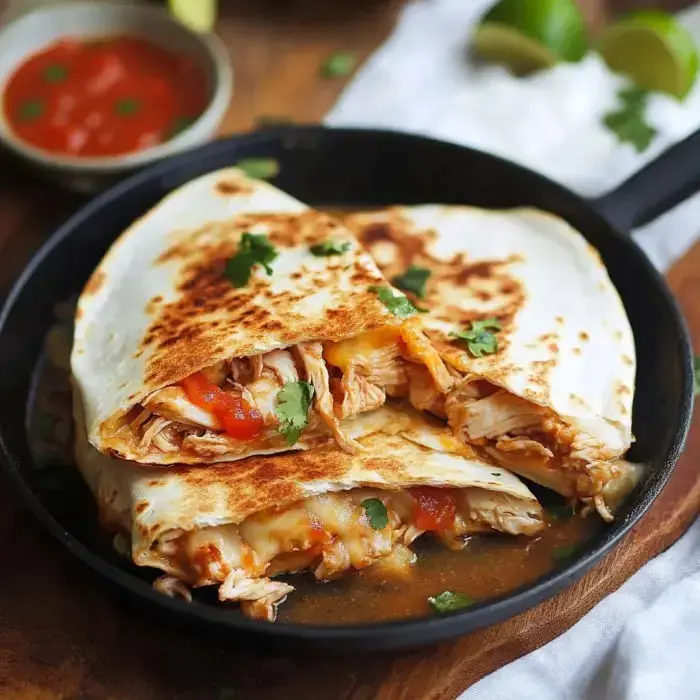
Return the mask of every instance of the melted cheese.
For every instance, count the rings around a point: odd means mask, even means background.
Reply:
[[[372,354],[377,350],[389,346],[396,345],[401,336],[400,328],[392,326],[386,326],[363,334],[337,342],[329,341],[324,344],[324,358],[330,364],[339,368],[344,371],[354,362],[363,360],[367,362],[371,361]]]

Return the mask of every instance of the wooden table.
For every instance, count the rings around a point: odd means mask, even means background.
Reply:
[[[451,700],[480,677],[557,636],[658,552],[669,546],[684,530],[700,508],[700,485],[695,466],[700,450],[700,432],[695,425],[685,454],[668,486],[651,511],[619,547],[574,587],[527,613],[462,640],[411,653],[330,660],[296,659],[257,653],[220,640],[205,639],[166,627],[117,601],[80,565],[50,538],[6,489],[0,489],[0,699],[36,700],[161,699],[356,700]],[[260,116],[286,117],[298,121],[317,121],[329,108],[344,84],[341,80],[324,81],[318,77],[318,65],[334,50],[349,50],[364,59],[389,32],[402,2],[398,0],[333,0],[323,3],[318,0],[223,2],[225,11],[218,30],[229,46],[237,73],[236,95],[222,130],[227,133],[251,128]],[[50,229],[81,201],[13,171],[0,167],[0,290],[4,290]],[[700,340],[700,246],[696,246],[669,274],[669,280],[683,306],[695,339]],[[592,24],[598,24],[615,8],[602,0],[588,0],[585,7]],[[648,4],[619,0],[617,7]]]

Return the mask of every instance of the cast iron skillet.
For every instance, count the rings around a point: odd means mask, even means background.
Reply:
[[[62,226],[37,253],[11,292],[0,317],[0,449],[9,475],[31,510],[67,548],[105,578],[170,617],[217,627],[246,639],[296,649],[327,651],[375,650],[413,646],[461,635],[519,613],[572,583],[609,551],[644,513],[665,484],[680,454],[688,429],[693,400],[692,352],[684,322],[664,281],[626,232],[652,219],[700,188],[700,132],[676,146],[612,193],[591,203],[548,179],[492,155],[430,139],[393,132],[304,127],[272,130],[222,140],[167,160],[131,178],[97,197]],[[244,619],[236,610],[199,603],[188,604],[153,592],[148,582],[94,544],[97,519],[67,526],[47,504],[35,484],[26,426],[35,367],[41,356],[43,337],[52,320],[52,305],[77,293],[109,245],[121,231],[173,189],[202,174],[255,155],[278,159],[282,170],[273,184],[312,205],[377,206],[399,203],[461,203],[494,209],[528,205],[562,215],[600,251],[632,322],[637,345],[638,374],[634,413],[634,430],[637,440],[630,457],[650,464],[647,476],[613,523],[569,565],[511,593],[453,615],[390,623],[327,627],[260,622]]]

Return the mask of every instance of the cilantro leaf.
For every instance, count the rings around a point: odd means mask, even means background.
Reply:
[[[329,78],[344,77],[350,74],[353,70],[356,63],[355,58],[352,54],[345,52],[336,52],[328,57],[321,67],[321,75],[325,78]]]
[[[273,178],[279,174],[280,168],[279,162],[273,158],[248,158],[237,162],[234,166],[240,169],[249,177],[257,179],[269,179]]]
[[[645,117],[648,96],[649,92],[637,87],[627,87],[618,91],[618,104],[617,108],[605,114],[603,118],[603,123],[609,130],[613,132],[621,143],[629,143],[640,153],[647,149],[658,131],[646,122]]]
[[[287,382],[277,395],[275,413],[280,422],[279,431],[285,436],[288,446],[296,443],[300,435],[308,424],[308,414],[314,394],[314,388],[310,383],[303,381]]]
[[[131,116],[139,112],[142,106],[142,102],[138,99],[134,98],[125,98],[116,101],[114,105],[114,110],[117,115],[124,116]]]
[[[278,254],[276,250],[264,234],[252,234],[243,232],[241,239],[238,252],[226,262],[225,275],[234,287],[239,288],[244,286],[248,283],[254,264],[259,263],[264,268],[269,277],[272,273],[272,268],[270,264],[277,258]]]
[[[470,597],[464,594],[445,591],[436,596],[429,597],[428,601],[434,612],[441,613],[446,613],[456,611],[471,606],[474,602]]]
[[[43,79],[47,82],[53,84],[59,83],[66,79],[68,75],[68,71],[67,67],[61,64],[50,64],[43,69],[42,74]]]
[[[404,291],[414,293],[418,298],[425,299],[425,289],[427,281],[431,274],[430,270],[426,268],[422,268],[411,264],[408,269],[401,275],[397,275],[391,280],[394,285]]]
[[[315,257],[325,257],[342,254],[348,251],[351,247],[351,243],[348,241],[336,241],[329,239],[318,244],[311,246],[309,250]]]
[[[569,545],[567,546],[563,546],[557,547],[552,550],[552,558],[556,561],[565,561],[571,558],[575,554],[577,549],[576,545]]]
[[[25,122],[33,121],[43,115],[45,109],[44,102],[40,99],[28,99],[19,105],[17,116],[20,121]]]
[[[361,504],[365,511],[371,527],[376,530],[381,530],[389,523],[388,513],[385,505],[380,499],[374,498],[365,499]]]
[[[428,310],[417,308],[405,295],[395,295],[393,290],[387,286],[370,286],[370,291],[375,292],[384,306],[396,316],[402,318],[410,316],[417,312],[425,313]]]
[[[696,356],[694,360],[694,387],[695,395],[700,394],[700,356]]]
[[[494,331],[501,330],[502,326],[498,320],[494,318],[473,321],[469,330],[463,331],[457,331],[450,334],[453,338],[465,341],[469,350],[473,356],[478,357],[496,353],[498,349],[498,341]]]

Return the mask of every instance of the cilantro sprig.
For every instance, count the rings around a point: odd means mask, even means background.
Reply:
[[[411,264],[405,272],[392,278],[392,283],[397,287],[406,292],[411,292],[421,299],[425,299],[426,285],[427,281],[431,274],[430,269],[419,267]]]
[[[371,527],[376,530],[380,530],[387,526],[389,521],[387,509],[383,502],[377,498],[371,498],[362,501],[361,505],[364,509]]]
[[[379,299],[389,311],[399,318],[404,318],[412,315],[417,312],[424,313],[428,311],[417,307],[404,295],[396,295],[390,287],[386,286],[372,286],[368,289],[378,295]]]
[[[245,231],[241,237],[238,252],[228,260],[225,270],[225,275],[236,289],[244,286],[248,283],[254,264],[261,264],[268,276],[272,275],[271,263],[278,257],[278,253],[265,234],[252,234]]]
[[[428,601],[433,611],[442,614],[457,611],[473,605],[474,601],[470,597],[465,594],[459,593],[455,593],[451,591],[445,591],[436,596],[429,597]]]
[[[617,108],[605,114],[603,118],[603,123],[609,130],[613,132],[621,143],[629,143],[640,153],[648,148],[658,131],[646,122],[646,110],[649,92],[639,87],[625,87],[618,91],[618,103]]]
[[[340,255],[347,252],[351,247],[351,243],[348,241],[339,241],[331,239],[328,239],[320,243],[313,245],[309,249],[312,254],[317,257],[327,257],[336,255]]]
[[[472,321],[470,329],[451,333],[451,337],[461,340],[465,342],[470,353],[476,357],[481,357],[485,355],[497,353],[498,348],[498,340],[496,335],[493,331],[501,330],[501,324],[496,318],[490,318],[486,319]]]
[[[235,166],[244,172],[248,177],[265,180],[276,177],[280,171],[280,164],[275,158],[247,158],[237,162]]]
[[[345,52],[337,52],[330,55],[324,62],[321,67],[321,75],[325,78],[347,77],[353,70],[356,64],[356,59],[351,53]]]
[[[288,445],[294,445],[303,431],[308,426],[308,415],[314,394],[314,387],[309,383],[304,381],[288,382],[278,393],[276,400],[275,414],[279,421],[279,430],[285,437]]]

